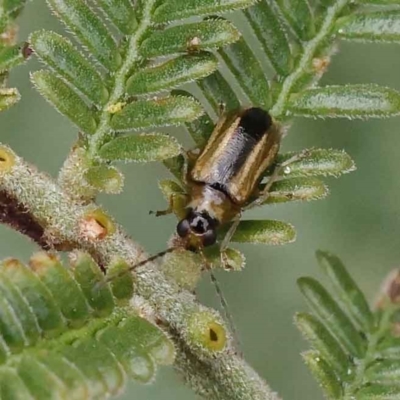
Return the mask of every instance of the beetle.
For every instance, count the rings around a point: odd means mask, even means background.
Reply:
[[[256,198],[263,198],[267,192],[258,193],[258,186],[266,169],[273,164],[280,147],[281,135],[280,131],[267,111],[258,107],[249,107],[225,115],[217,123],[206,145],[195,160],[193,165],[189,165],[186,172],[187,202],[185,209],[185,215],[177,225],[177,233],[183,240],[185,248],[194,251],[213,245],[217,239],[217,230],[220,226],[233,221],[232,229],[228,232],[227,237],[231,236],[237,224],[243,209]],[[170,208],[174,208],[173,199],[171,199]],[[228,240],[224,239],[222,248]]]
[[[266,170],[274,165],[282,137],[281,131],[267,110],[257,107],[248,107],[224,114],[216,124],[205,147],[197,154],[189,151],[183,175],[184,183],[187,193],[172,194],[169,199],[169,206],[167,210],[155,212],[156,216],[166,215],[172,213],[182,216],[176,228],[179,240],[172,246],[132,266],[124,272],[133,270],[181,247],[185,249],[203,254],[202,250],[215,244],[219,227],[225,224],[232,223],[220,246],[221,260],[225,266],[224,252],[239,223],[242,211],[264,202],[272,185],[288,165],[304,157],[306,153],[296,155],[279,165],[275,165],[267,183],[263,189],[258,188]]]

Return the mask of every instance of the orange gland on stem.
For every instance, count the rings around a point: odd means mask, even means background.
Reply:
[[[125,102],[117,102],[112,104],[107,107],[106,111],[111,114],[115,114],[121,111],[125,107],[127,103]]]
[[[16,158],[14,153],[8,148],[4,146],[0,146],[0,174],[3,173],[10,171],[11,169],[15,164]]]
[[[330,64],[330,57],[326,56],[318,58],[314,58],[312,61],[312,66],[314,70],[317,74],[321,74],[321,75],[326,72]]]
[[[111,218],[100,209],[89,211],[89,212],[85,214],[80,222],[80,232],[82,236],[89,240],[101,240],[110,235],[115,233],[116,229],[115,225]]]
[[[15,44],[17,39],[18,31],[18,25],[14,23],[9,25],[5,32],[1,33],[0,36],[0,45],[5,46],[11,46]]]
[[[24,267],[24,266],[18,259],[12,258],[8,258],[1,261],[1,268],[3,269],[7,269],[11,271],[18,269],[16,268]]]

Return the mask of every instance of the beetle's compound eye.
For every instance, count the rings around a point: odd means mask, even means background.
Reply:
[[[190,230],[190,226],[189,222],[187,218],[185,218],[180,221],[177,226],[177,232],[180,237],[183,238],[187,237],[188,234]]]

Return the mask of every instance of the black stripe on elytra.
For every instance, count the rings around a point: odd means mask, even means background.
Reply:
[[[269,113],[260,108],[253,107],[244,111],[240,118],[239,124],[226,147],[224,152],[221,156],[218,163],[214,166],[218,171],[219,181],[211,184],[214,189],[221,191],[229,196],[228,186],[230,181],[242,167],[257,144],[268,131],[272,125],[272,120]]]
[[[255,107],[245,110],[243,113],[240,120],[239,125],[247,135],[249,135],[258,141],[262,138],[265,133],[271,128],[272,124],[272,119],[268,112],[260,108]]]

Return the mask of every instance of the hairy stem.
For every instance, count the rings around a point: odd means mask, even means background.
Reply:
[[[35,242],[41,247],[46,250],[49,250],[48,244],[44,237],[44,231],[41,225],[36,222],[22,205],[19,204],[5,192],[0,191],[0,222],[9,226],[27,236]]]
[[[256,400],[260,399],[279,400],[280,398],[276,393],[272,392],[266,383],[258,378],[253,369],[243,360],[236,356],[229,355],[222,357],[211,364],[206,363],[194,358],[192,354],[186,350],[184,343],[178,342],[175,369],[183,376],[185,380],[194,391],[206,399],[220,399],[243,400],[252,399]],[[253,380],[253,385],[250,387],[245,383],[249,379]],[[219,376],[216,382],[214,376]]]
[[[386,336],[388,332],[391,328],[391,321],[394,311],[398,310],[398,308],[389,306],[383,309],[384,310],[379,322],[379,324],[375,331],[370,335],[366,352],[364,357],[357,366],[354,379],[350,385],[345,388],[344,393],[343,400],[351,400],[356,398],[356,394],[359,389],[362,385],[364,380],[366,368],[376,359],[377,346],[382,338]]]

